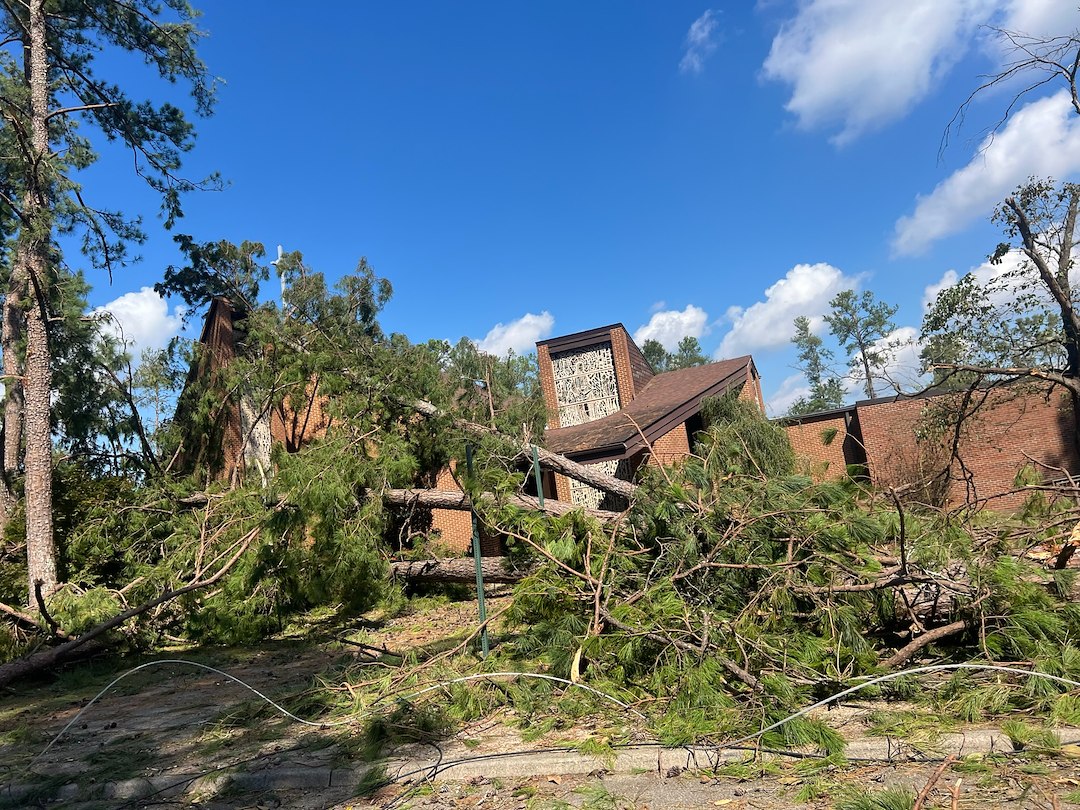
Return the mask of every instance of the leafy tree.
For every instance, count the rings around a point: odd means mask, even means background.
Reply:
[[[703,352],[698,339],[692,336],[684,336],[680,341],[675,352],[668,352],[659,341],[652,339],[646,340],[641,348],[643,356],[657,373],[707,364],[711,361]]]
[[[710,360],[702,351],[698,338],[691,336],[685,336],[680,341],[675,352],[671,357],[668,368],[675,369],[681,369],[708,364]]]
[[[643,355],[655,372],[659,373],[668,370],[668,364],[670,356],[668,352],[660,342],[654,339],[649,339],[644,342],[641,348]]]
[[[852,290],[845,290],[836,295],[830,302],[831,313],[824,316],[831,332],[843,350],[848,353],[850,367],[855,374],[863,378],[863,388],[868,398],[875,398],[874,375],[886,367],[889,357],[888,347],[883,347],[882,342],[895,330],[895,324],[890,320],[898,308],[875,300],[872,291],[865,291],[859,296]]]
[[[993,221],[1001,226],[1007,239],[997,246],[990,262],[1003,269],[985,281],[970,273],[955,285],[942,291],[923,321],[923,341],[938,351],[923,358],[940,378],[968,383],[1025,379],[1046,381],[1065,389],[1073,400],[1074,412],[1080,412],[1080,313],[1075,308],[1071,277],[1080,200],[1080,185],[1033,179],[1007,198],[994,214]]]
[[[162,295],[179,295],[186,305],[185,316],[200,312],[215,297],[225,297],[242,310],[253,310],[258,302],[260,284],[269,278],[269,268],[260,262],[266,255],[265,247],[259,243],[244,241],[239,246],[225,240],[198,243],[190,235],[178,234],[173,238],[188,261],[187,265],[167,267],[162,282],[155,283],[155,291]],[[278,272],[285,272],[283,265]]]
[[[96,57],[106,49],[136,54],[168,82],[188,85],[197,114],[209,114],[213,100],[213,82],[194,49],[201,34],[194,24],[196,13],[185,0],[31,0],[24,4],[5,4],[0,12],[3,41],[17,50],[0,52],[0,70],[4,78],[5,102],[0,109],[6,134],[15,147],[9,175],[3,178],[3,202],[18,222],[18,236],[13,249],[3,343],[6,355],[25,336],[22,380],[27,548],[30,587],[39,579],[46,593],[56,587],[57,577],[52,515],[52,448],[50,432],[53,345],[50,338],[51,310],[59,260],[53,238],[58,231],[82,229],[84,253],[92,262],[111,271],[126,262],[124,243],[143,236],[137,222],[87,203],[73,173],[90,165],[95,158],[88,141],[76,128],[78,123],[93,125],[105,140],[121,143],[134,154],[137,174],[160,194],[167,227],[180,215],[180,193],[201,185],[178,176],[183,152],[191,147],[193,130],[183,111],[170,102],[135,101],[120,86],[96,75]],[[18,442],[18,437],[5,429],[5,441]]]
[[[839,407],[843,402],[845,393],[841,380],[830,373],[829,361],[833,358],[832,352],[824,346],[823,340],[811,331],[809,319],[805,316],[798,316],[794,322],[796,332],[792,340],[799,350],[800,367],[804,373],[810,385],[810,396],[799,398],[790,408],[789,414],[794,415],[810,413]]]
[[[468,338],[463,338],[451,348],[444,344],[439,362],[443,368],[448,384],[458,386],[453,403],[455,412],[466,418],[485,423],[510,435],[520,434],[523,424],[531,436],[540,436],[546,413],[538,381],[535,357],[531,355],[521,356],[509,351],[503,359],[479,350],[474,342]]]

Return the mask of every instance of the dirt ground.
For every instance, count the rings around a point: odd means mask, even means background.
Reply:
[[[43,807],[366,808],[487,808],[491,810],[540,810],[547,808],[829,808],[856,792],[908,785],[916,793],[936,777],[937,762],[824,764],[817,760],[766,761],[748,752],[716,769],[700,762],[633,773],[610,773],[602,763],[590,774],[553,776],[543,772],[542,756],[478,759],[497,753],[541,750],[588,738],[588,728],[528,741],[497,717],[470,724],[436,743],[412,747],[412,765],[396,766],[359,784],[365,768],[358,725],[324,728],[297,725],[269,709],[247,689],[216,673],[175,663],[149,667],[126,678],[88,709],[68,731],[46,750],[62,728],[123,669],[106,662],[80,665],[48,683],[22,686],[0,699],[0,807]],[[923,808],[1080,808],[1080,760],[1061,753],[1031,752],[1019,755],[966,758],[943,769]],[[158,656],[193,659],[231,674],[273,698],[292,704],[357,661],[362,651],[328,632],[321,642],[288,639],[249,650],[201,650]],[[366,629],[365,642],[395,651],[444,649],[448,638],[475,624],[474,603],[446,603]],[[832,717],[848,738],[865,730],[865,709],[854,703]],[[452,768],[428,781],[435,768],[468,759],[474,774],[457,776]],[[496,598],[488,603],[493,612],[502,604]],[[410,777],[397,772],[418,767]]]

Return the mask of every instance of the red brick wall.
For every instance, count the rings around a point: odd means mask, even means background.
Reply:
[[[1017,508],[1024,501],[1025,493],[1018,493],[997,497],[1012,490],[1017,471],[1033,461],[1046,480],[1063,475],[1057,469],[1073,471],[1080,469],[1073,445],[1075,431],[1069,402],[1058,391],[1038,392],[1014,386],[991,393],[977,415],[963,424],[958,453],[972,476],[974,498],[991,498],[987,507],[997,509]],[[872,482],[878,486],[896,486],[910,481],[921,465],[941,468],[948,459],[942,445],[927,440],[917,442],[915,432],[921,418],[938,412],[954,414],[959,410],[960,394],[865,406],[857,409]],[[953,504],[962,502],[970,495],[960,465],[954,462],[951,466],[947,500]]]
[[[739,399],[755,403],[764,413],[765,407],[761,387],[761,381],[751,365],[751,372],[752,378],[744,383],[739,393]]]
[[[847,463],[843,447],[849,435],[843,413],[831,417],[816,419],[802,423],[785,425],[785,430],[800,467],[816,481],[841,479],[845,474]],[[823,437],[828,432],[836,431],[830,443],[826,446]]]
[[[537,345],[537,354],[538,372],[543,398],[548,412],[547,428],[551,429],[559,427],[558,405],[554,382],[553,369],[550,353],[547,345]]]
[[[298,409],[294,409],[292,400],[288,396],[270,415],[270,427],[272,440],[283,444],[288,452],[296,452],[304,445],[316,439],[324,437],[331,422],[327,410],[327,398],[318,393],[318,381],[313,381],[308,383]]]
[[[628,339],[628,344],[629,362],[631,369],[631,375],[633,379],[635,395],[640,392],[654,375],[654,372],[642,354],[638,346],[634,343],[632,339]]]
[[[557,473],[554,476],[556,492],[556,499],[562,501],[571,502],[571,496],[570,479],[564,475]]]
[[[236,356],[236,341],[233,309],[229,303],[221,299],[216,299],[211,304],[201,337],[201,345],[197,365],[193,367],[189,375],[188,384],[197,379],[208,380],[212,386],[220,381],[220,374]],[[239,408],[235,401],[223,403],[223,410],[218,418],[221,426],[221,467],[215,471],[218,480],[231,481],[242,471],[242,441]],[[186,436],[182,464],[195,463],[207,452],[215,452],[214,448],[206,447],[207,436]]]
[[[680,424],[657,440],[652,445],[652,452],[647,461],[648,465],[652,466],[671,465],[685,458],[690,454],[690,450],[687,430],[685,424]]]
[[[472,524],[471,513],[467,510],[432,509],[432,531],[440,531],[440,540],[449,552],[460,554],[471,553],[472,545]],[[502,539],[499,535],[492,534],[480,526],[480,536],[481,556],[499,556],[504,553]],[[445,467],[437,473],[435,489],[461,491],[454,477],[451,467]]]
[[[614,367],[618,386],[620,408],[625,408],[636,397],[635,382],[628,346],[629,340],[625,331],[621,326],[610,329],[609,335]]]

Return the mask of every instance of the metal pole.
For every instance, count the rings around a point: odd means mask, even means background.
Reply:
[[[533,444],[532,447],[534,476],[536,483],[538,502],[541,511],[544,507],[544,497],[542,475],[539,461],[537,445]]]
[[[486,658],[489,652],[489,642],[486,624],[487,618],[485,602],[480,541],[477,516],[474,507],[471,507],[472,547],[476,571],[476,582],[479,618],[482,625],[481,632],[481,640],[482,658]],[[474,483],[473,446],[467,443],[466,448],[467,473],[470,483]]]

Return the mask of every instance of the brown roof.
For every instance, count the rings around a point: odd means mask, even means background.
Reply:
[[[754,369],[752,358],[748,355],[699,366],[663,373],[654,376],[627,407],[606,417],[579,425],[548,430],[545,435],[547,446],[552,451],[581,460],[595,461],[628,457],[648,443],[652,443],[697,413],[704,398],[721,395],[741,385],[752,378]]]

